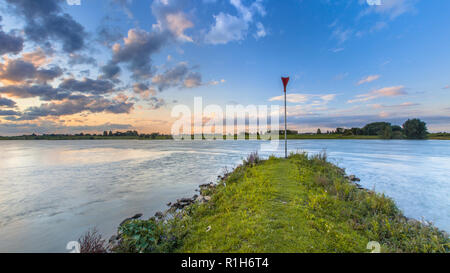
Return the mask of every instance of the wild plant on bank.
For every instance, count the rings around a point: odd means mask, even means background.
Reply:
[[[258,152],[252,152],[251,154],[247,156],[247,158],[243,161],[243,165],[246,166],[253,166],[261,162],[261,160],[259,156]]]
[[[102,239],[102,235],[100,234],[96,228],[93,228],[88,230],[85,234],[80,237],[78,241],[80,244],[80,252],[83,253],[106,253],[105,241]]]

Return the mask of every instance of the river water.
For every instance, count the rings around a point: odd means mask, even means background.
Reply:
[[[147,219],[157,211],[165,209],[168,202],[193,195],[198,185],[216,180],[216,176],[223,173],[225,167],[230,169],[240,163],[245,156],[257,150],[264,158],[272,154],[279,156],[285,154],[282,144],[277,151],[260,151],[261,141],[184,141],[88,140],[72,141],[0,141],[0,252],[68,252],[65,248],[69,241],[77,240],[86,230],[95,226],[106,237],[112,236],[121,220],[141,212]],[[360,178],[362,186],[384,193],[395,200],[406,216],[430,221],[443,230],[450,231],[450,141],[354,140],[291,140],[289,144],[289,151],[306,151],[312,154],[326,150],[330,161],[346,169],[348,174],[354,174]]]

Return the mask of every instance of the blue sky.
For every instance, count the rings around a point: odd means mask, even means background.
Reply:
[[[342,127],[362,126],[368,122],[387,121],[400,125],[408,118],[421,118],[427,122],[430,131],[450,131],[450,22],[448,1],[381,0],[380,5],[370,5],[365,0],[282,0],[79,0],[43,0],[37,1],[7,0],[0,3],[0,135],[39,133],[137,129],[144,132],[168,132],[175,119],[170,116],[171,108],[178,103],[192,105],[194,97],[202,96],[205,104],[283,104],[279,97],[283,95],[280,77],[287,74],[292,79],[288,89],[288,126],[304,132]]]

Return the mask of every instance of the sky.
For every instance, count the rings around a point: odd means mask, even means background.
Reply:
[[[340,127],[361,127],[370,122],[385,121],[400,125],[410,117],[425,120],[431,132],[450,131],[450,6],[450,1],[439,0],[158,0],[6,0],[0,3],[0,135],[18,135],[36,133],[68,133],[137,130],[143,133],[169,133],[176,118],[171,116],[172,107],[181,104],[193,107],[194,97],[203,97],[203,105],[284,105],[281,76],[291,76],[287,96],[288,127],[303,132],[314,132],[320,127],[324,131]]]

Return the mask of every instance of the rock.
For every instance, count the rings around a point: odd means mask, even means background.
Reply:
[[[196,202],[201,204],[205,202],[205,200],[203,196],[201,195],[197,197],[195,201],[196,201]]]
[[[164,216],[165,215],[161,212],[159,211],[155,213],[155,217],[158,219],[162,219]]]
[[[349,177],[348,175],[348,180],[352,181],[353,182],[358,182],[361,180],[354,175],[350,175]]]
[[[173,204],[170,202],[166,204],[168,205],[166,206],[170,206],[169,207]]]
[[[132,220],[136,220],[142,217],[144,215],[140,213],[133,216],[134,217],[127,218],[121,222],[119,226],[121,226],[125,224],[127,222]]]
[[[207,202],[209,202],[211,199],[211,197],[209,196],[204,196],[204,200]]]

